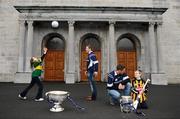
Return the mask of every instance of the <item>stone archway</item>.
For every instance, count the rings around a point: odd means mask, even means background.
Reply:
[[[137,37],[134,35],[130,33],[127,33],[122,35],[118,38],[117,43],[117,62],[118,64],[122,64],[125,65],[127,74],[128,74],[130,78],[133,78],[134,76],[134,71],[138,69],[138,61],[140,58],[140,43]]]
[[[100,81],[101,79],[101,45],[100,38],[99,36],[95,34],[90,33],[85,35],[81,38],[80,46],[81,46],[80,50],[81,54],[80,57],[81,55],[80,62],[80,69],[81,81],[87,81],[87,75],[86,77],[85,72],[87,69],[87,55],[88,55],[85,50],[86,45],[89,44],[91,45],[92,49],[96,55],[98,62],[99,60],[98,69],[98,75],[95,79],[96,81]]]
[[[46,35],[43,39],[42,46],[46,46],[48,49],[48,50],[47,54],[45,58],[44,71],[44,80],[47,81],[64,81],[64,55],[65,45],[65,41],[64,37],[57,33],[53,33]]]

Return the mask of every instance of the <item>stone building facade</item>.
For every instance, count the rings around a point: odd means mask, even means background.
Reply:
[[[152,78],[152,84],[157,84],[180,83],[180,75],[178,70],[180,67],[180,60],[178,60],[180,56],[179,40],[180,28],[179,23],[180,19],[179,10],[180,3],[176,0],[140,0],[136,1],[132,0],[78,0],[52,0],[26,0],[17,0],[13,1],[9,0],[0,0],[0,37],[1,35],[0,43],[1,61],[0,82],[6,82],[25,83],[30,81],[31,71],[29,64],[30,57],[35,56],[41,56],[43,46],[48,47],[49,51],[45,59],[44,66],[44,77],[46,81],[64,81],[67,83],[73,83],[86,80],[84,74],[86,62],[86,54],[84,49],[86,44],[91,44],[96,54],[99,61],[99,75],[96,80],[104,82],[106,74],[115,68],[118,63],[124,64],[127,68],[127,73],[132,77],[134,70],[139,69],[143,70],[146,78]],[[58,21],[59,27],[54,29],[51,25],[52,21]]]

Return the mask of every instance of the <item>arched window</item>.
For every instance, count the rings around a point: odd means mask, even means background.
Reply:
[[[120,40],[119,41],[117,44],[117,51],[135,51],[135,47],[133,42],[127,38],[123,38]]]
[[[84,51],[86,46],[89,45],[91,46],[93,51],[100,51],[101,50],[100,47],[101,49],[100,42],[95,36],[86,36],[88,37],[84,38],[84,41],[83,39],[81,50]]]
[[[47,48],[53,50],[64,50],[65,46],[64,44],[64,40],[60,39],[62,38],[57,37],[53,37],[49,40],[48,40],[47,44]]]

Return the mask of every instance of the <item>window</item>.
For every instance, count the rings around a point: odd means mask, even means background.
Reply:
[[[122,39],[118,41],[117,46],[117,50],[120,51],[134,51],[135,49],[133,42],[127,38],[122,38]]]
[[[101,48],[99,40],[95,37],[91,36],[87,37],[83,40],[81,51],[82,49],[82,51],[85,50],[86,45],[90,44],[92,48],[93,51],[100,51],[100,47]]]
[[[47,47],[52,50],[64,50],[65,44],[64,46],[64,41],[58,37],[55,37],[51,38],[49,41],[48,39]]]

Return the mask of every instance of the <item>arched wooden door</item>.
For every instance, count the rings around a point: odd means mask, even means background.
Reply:
[[[136,52],[135,47],[132,41],[126,38],[122,38],[124,39],[120,39],[117,44],[117,58],[118,64],[122,64],[126,67],[126,71],[129,77],[132,78],[134,77],[134,72],[137,68]]]
[[[54,37],[52,38],[48,41],[46,45],[47,45],[48,51],[45,58],[44,77],[45,81],[64,81],[64,48],[65,44],[64,46],[64,41],[58,37]]]
[[[91,34],[92,35],[88,35],[83,39],[81,49],[81,59],[80,57],[81,61],[80,60],[81,64],[80,71],[81,77],[81,81],[87,81],[87,76],[85,75],[85,71],[87,71],[87,59],[88,55],[85,50],[86,45],[89,44],[91,45],[92,49],[94,52],[99,63],[98,66],[98,76],[94,79],[97,81],[101,81],[101,49],[100,51],[101,47],[100,42],[98,39],[98,37]]]

